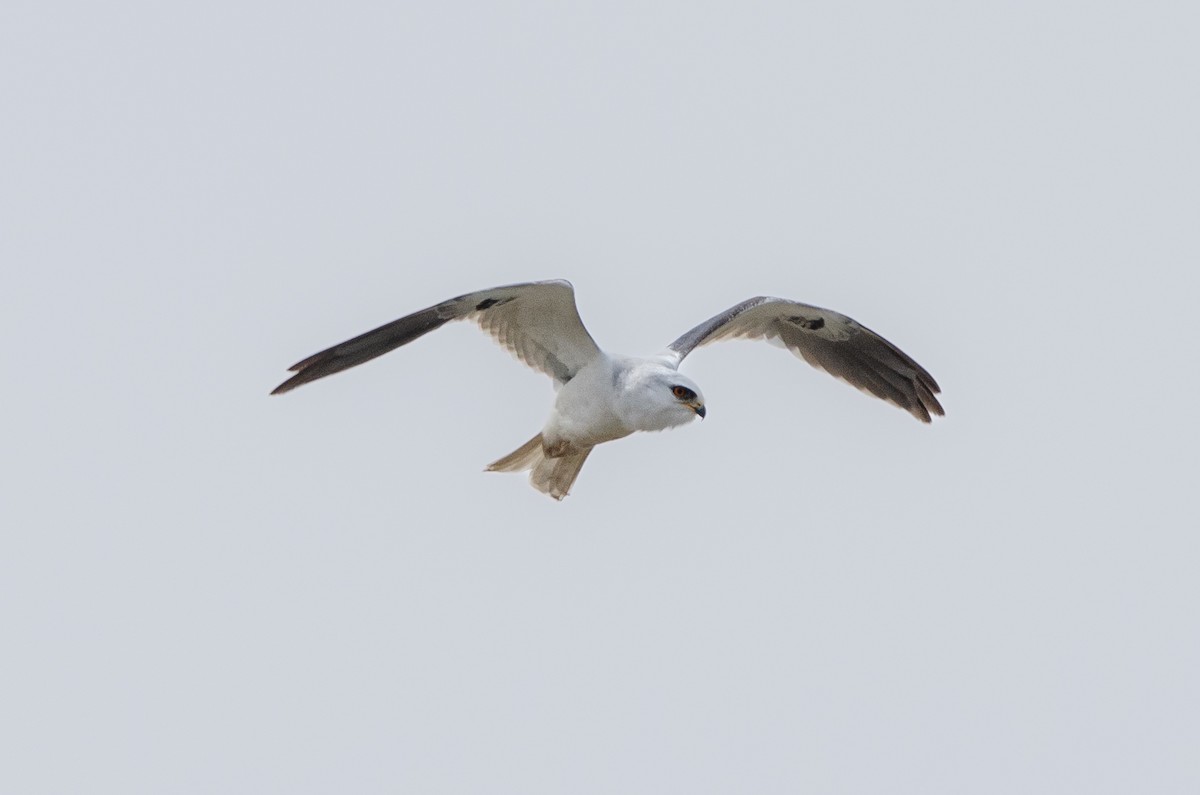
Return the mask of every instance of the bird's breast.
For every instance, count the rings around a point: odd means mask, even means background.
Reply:
[[[553,411],[543,431],[544,439],[565,441],[575,445],[593,445],[627,436],[636,429],[628,427],[619,414],[617,404],[617,385],[610,366],[584,369],[558,391]]]

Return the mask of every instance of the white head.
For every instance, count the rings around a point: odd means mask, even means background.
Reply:
[[[685,424],[706,414],[704,399],[699,387],[690,379],[670,367],[651,361],[628,372],[621,391],[620,412],[625,423],[634,430],[647,431],[656,431]]]

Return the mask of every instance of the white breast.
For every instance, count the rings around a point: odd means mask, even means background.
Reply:
[[[548,447],[563,442],[580,447],[593,445],[627,436],[635,430],[622,421],[618,411],[622,374],[627,366],[626,361],[603,354],[594,359],[573,378],[559,389],[554,407],[543,429],[543,437]]]

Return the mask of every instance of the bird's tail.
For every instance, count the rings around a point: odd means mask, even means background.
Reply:
[[[563,499],[568,493],[593,447],[570,451],[560,456],[552,457],[546,453],[541,432],[512,453],[494,462],[487,467],[487,471],[516,472],[531,470],[530,482],[533,487],[557,500]]]

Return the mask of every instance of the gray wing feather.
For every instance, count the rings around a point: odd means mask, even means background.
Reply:
[[[310,356],[288,368],[296,374],[278,386],[271,394],[280,394],[301,385],[361,364],[408,343],[452,321],[473,319],[523,363],[565,384],[600,351],[582,323],[575,304],[573,287],[565,280],[516,284],[465,294],[409,315]]]
[[[666,354],[677,364],[695,348],[716,341],[739,338],[762,339],[780,343],[812,365],[866,392],[906,410],[919,420],[928,423],[933,415],[945,415],[935,395],[941,391],[933,377],[910,357],[890,342],[847,316],[830,310],[774,297],[757,297],[736,305],[688,331],[669,346]]]

